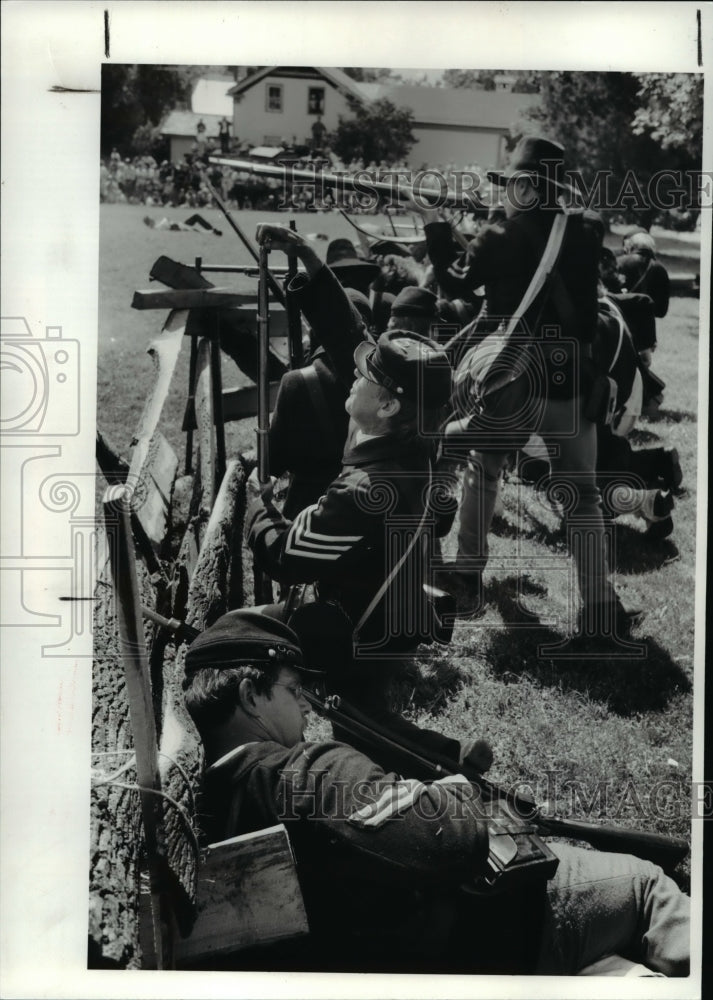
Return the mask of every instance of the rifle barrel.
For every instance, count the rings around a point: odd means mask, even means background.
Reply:
[[[385,171],[392,177],[391,181],[377,180],[374,174],[365,170],[352,174],[346,172],[336,173],[296,168],[289,164],[264,164],[238,158],[211,157],[209,163],[226,166],[261,176],[278,178],[286,182],[300,182],[314,185],[318,184],[328,188],[355,191],[360,194],[380,193],[402,200],[408,199],[412,194],[412,189],[398,185],[395,172]],[[436,199],[436,203],[441,207],[464,208],[470,210],[488,208],[473,188],[459,193],[454,191],[431,186],[419,185],[417,193]]]

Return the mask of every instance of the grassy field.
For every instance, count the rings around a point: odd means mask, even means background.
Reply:
[[[668,316],[660,322],[654,369],[667,383],[664,404],[655,420],[642,421],[632,437],[636,446],[676,445],[681,457],[687,494],[676,501],[673,536],[657,542],[644,537],[644,523],[632,517],[619,519],[613,532],[615,584],[626,606],[645,608],[648,615],[633,637],[644,647],[642,655],[624,658],[561,658],[542,648],[562,640],[570,622],[570,566],[560,519],[539,501],[532,490],[511,479],[504,484],[502,512],[496,521],[485,585],[488,604],[485,615],[474,622],[458,621],[451,647],[426,648],[393,682],[393,701],[409,718],[458,738],[485,736],[493,746],[495,761],[489,777],[508,785],[523,782],[563,815],[601,819],[679,836],[689,836],[693,690],[694,590],[697,553],[703,550],[696,533],[697,424],[699,352],[698,299],[673,299]],[[149,287],[148,270],[162,253],[189,265],[199,255],[207,263],[251,263],[246,251],[215,210],[201,213],[223,231],[222,237],[148,229],[142,217],[184,219],[190,212],[104,204],[101,219],[98,426],[125,456],[154,375],[146,349],[165,318],[165,313],[130,309],[133,290]],[[167,404],[161,429],[180,456],[183,451],[182,421],[187,383],[188,344],[180,357],[175,392]],[[338,215],[296,216],[300,232],[353,238]],[[254,447],[254,419],[230,425],[228,452]],[[238,212],[235,217],[251,239],[260,213]],[[225,385],[246,381],[226,358]],[[316,718],[310,725],[310,735],[327,735],[327,723]],[[683,864],[677,876],[687,886],[689,867]],[[454,552],[455,527],[445,549]],[[327,240],[315,239],[317,249],[326,248]],[[524,620],[522,604],[535,616]]]

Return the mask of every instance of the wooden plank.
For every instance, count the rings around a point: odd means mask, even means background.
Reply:
[[[256,416],[257,410],[257,387],[253,385],[241,388],[236,388],[223,390],[222,396],[223,406],[223,418],[225,422]],[[194,399],[189,397],[187,404],[182,427],[183,431],[195,430],[196,426]],[[269,404],[270,410],[274,409],[276,399],[279,388],[279,382],[272,382],[269,386]]]
[[[222,287],[212,287],[193,289],[161,289],[135,290],[132,301],[132,308],[140,310],[157,309],[173,309],[181,310],[244,306],[254,302],[255,296],[249,292],[239,292],[232,288]]]
[[[229,954],[258,944],[262,945],[306,935],[309,928],[291,849],[284,824],[237,837],[210,846],[198,877],[197,905],[198,916],[190,937],[177,941],[177,965],[183,965],[213,956]]]
[[[200,485],[200,498],[198,508],[199,542],[202,538],[201,529],[210,516],[216,493],[215,470],[215,436],[213,431],[215,418],[213,400],[211,372],[210,341],[204,338],[199,341],[197,360],[195,406],[198,446],[198,465]]]
[[[213,287],[212,283],[206,279],[193,267],[177,262],[162,254],[154,264],[149,275],[151,279],[160,281],[172,288],[208,288]]]
[[[103,505],[107,534],[111,537],[110,552],[113,588],[116,596],[120,652],[126,687],[135,755],[136,780],[139,787],[147,863],[151,888],[154,935],[159,968],[171,967],[173,961],[171,937],[166,932],[170,919],[166,898],[162,890],[162,863],[165,856],[161,783],[158,761],[158,745],[141,606],[141,599],[131,527],[131,513],[129,497],[123,489],[110,487],[104,495]]]
[[[134,483],[132,478],[128,478],[127,483],[133,486],[131,505],[132,512],[139,522],[146,537],[151,543],[155,551],[159,552],[168,530],[171,492],[178,466],[178,457],[160,432],[156,432],[149,442],[145,450],[143,464],[137,474],[139,479]]]
[[[169,392],[173,375],[182,343],[188,316],[186,311],[173,311],[168,316],[160,335],[149,344],[148,352],[155,365],[155,380],[153,388],[146,402],[132,443],[135,447],[130,472],[137,472],[143,460],[141,449],[147,446],[157,427],[165,401]]]

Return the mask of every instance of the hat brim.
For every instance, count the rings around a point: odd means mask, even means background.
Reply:
[[[348,258],[327,264],[331,269],[336,270],[341,268],[358,270],[364,273],[369,272],[375,274],[379,273],[380,269],[379,265],[354,258],[355,259]]]
[[[376,350],[376,344],[366,340],[360,343],[356,348],[353,355],[356,368],[361,375],[370,381],[375,381],[373,375],[369,370],[367,362],[370,357],[372,357]]]

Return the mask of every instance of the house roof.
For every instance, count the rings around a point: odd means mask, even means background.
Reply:
[[[189,136],[196,137],[197,133],[197,125],[202,120],[206,127],[205,137],[218,137],[218,125],[223,116],[218,114],[200,114],[192,111],[174,110],[168,114],[161,127],[161,135]]]
[[[300,71],[308,71],[312,70],[317,77],[321,77],[331,83],[341,92],[348,93],[356,97],[362,97],[360,85],[340,69],[336,68],[312,67],[294,67],[272,66],[266,67],[247,77],[231,88],[228,93],[232,96],[238,95],[249,89],[266,77],[278,75],[292,75]]]
[[[229,95],[239,95],[268,76],[310,71],[330,82],[342,92],[367,101],[385,98],[398,106],[411,109],[416,124],[427,125],[432,124],[481,128],[506,129],[517,120],[521,113],[539,102],[539,95],[516,93],[506,90],[491,91],[392,83],[364,83],[355,81],[340,69],[320,67],[273,67],[264,68],[248,77],[229,90]]]
[[[366,100],[387,99],[398,106],[410,109],[417,124],[463,125],[484,128],[506,128],[517,120],[521,113],[539,102],[538,94],[525,94],[508,91],[487,91],[470,89],[379,83],[360,85]]]

